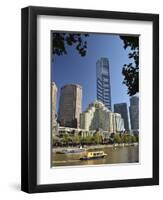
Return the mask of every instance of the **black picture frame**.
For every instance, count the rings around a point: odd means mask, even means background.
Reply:
[[[136,186],[159,185],[159,14],[132,13],[94,10],[70,9],[62,8],[40,7],[31,6],[22,9],[21,16],[21,78],[22,76],[21,85],[21,149],[21,190],[28,193],[47,192],[65,191],[72,190],[97,189],[104,188],[127,187]],[[86,182],[56,184],[38,185],[37,182],[37,16],[39,15],[64,16],[92,18],[115,19],[145,21],[149,21],[153,23],[153,178],[145,178],[135,179],[106,181]]]

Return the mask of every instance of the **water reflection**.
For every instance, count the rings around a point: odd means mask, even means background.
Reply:
[[[104,158],[100,159],[83,161],[79,160],[81,156],[85,155],[83,154],[85,153],[77,154],[56,154],[54,151],[52,154],[52,166],[64,166],[83,165],[89,165],[106,164],[125,163],[132,163],[139,162],[139,147],[137,146],[130,146],[128,147],[123,147],[111,148],[113,147],[101,148],[97,150],[99,151],[103,151],[108,155]],[[93,150],[88,150],[90,151],[94,151],[98,149],[91,149]]]

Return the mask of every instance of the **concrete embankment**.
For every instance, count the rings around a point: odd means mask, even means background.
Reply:
[[[97,149],[108,148],[123,147],[132,146],[136,146],[139,144],[137,143],[131,143],[127,144],[129,143],[125,144],[124,143],[120,144],[112,144],[98,145],[84,145],[83,148],[85,148],[87,150]],[[66,146],[68,147],[53,147],[52,150],[54,152],[60,151],[68,149],[75,149],[79,147]]]

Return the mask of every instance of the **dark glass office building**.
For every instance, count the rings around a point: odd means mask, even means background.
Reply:
[[[131,128],[133,130],[138,130],[139,128],[139,98],[138,96],[134,96],[130,98],[130,105],[129,110],[130,114]]]
[[[110,111],[111,109],[111,94],[110,77],[109,62],[108,58],[102,58],[98,60],[96,64],[96,69],[97,85],[97,100],[101,101]]]

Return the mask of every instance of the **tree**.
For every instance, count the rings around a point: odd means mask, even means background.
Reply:
[[[128,87],[128,94],[131,96],[139,92],[139,37],[137,36],[120,36],[120,37],[123,41],[124,45],[124,49],[130,48],[130,53],[128,53],[128,58],[133,60],[132,62],[128,64],[124,64],[122,69],[122,73],[124,77],[123,83]]]
[[[102,137],[100,133],[98,132],[96,132],[94,136],[94,140],[96,144],[98,144],[102,143]]]
[[[66,132],[63,136],[63,143],[65,144],[69,144],[69,142],[72,142],[72,139]]]
[[[86,55],[87,43],[87,42],[84,38],[89,36],[88,34],[76,33],[77,34],[71,33],[65,33],[61,32],[59,33],[53,32],[52,35],[52,53],[55,55],[61,56],[62,55],[67,54],[67,46],[72,46],[74,45],[76,50],[78,51],[79,55],[84,56]]]
[[[87,144],[91,144],[93,141],[93,137],[91,135],[87,135],[85,139],[85,140]]]
[[[73,136],[72,140],[74,144],[80,144],[80,136],[78,135],[74,135],[76,136]]]
[[[81,138],[81,143],[84,144],[91,144],[93,141],[93,137],[90,135],[88,135]]]
[[[133,136],[132,135],[128,135],[128,143],[132,143],[133,141]]]
[[[133,135],[132,138],[132,143],[138,142],[137,141],[137,140],[136,136]]]
[[[80,138],[82,139],[80,140],[81,142],[81,144],[86,144],[86,136]]]
[[[122,142],[121,137],[119,134],[115,134],[114,138],[114,142],[120,144]]]
[[[122,138],[122,143],[128,143],[129,141],[128,135],[126,134],[122,135],[122,136],[121,140]]]
[[[136,139],[136,142],[139,142],[139,135],[137,134],[134,135]]]

